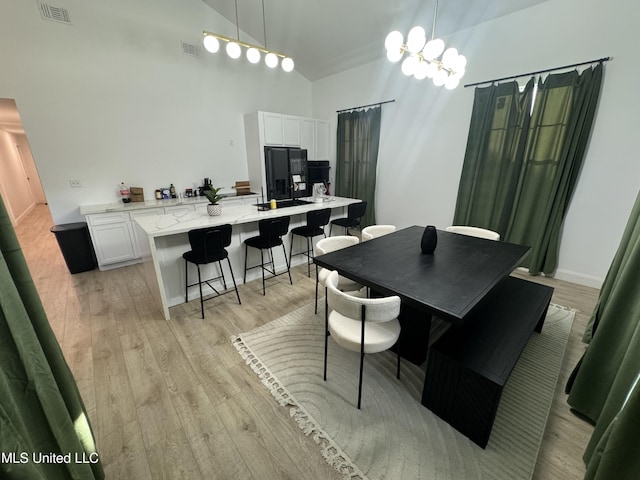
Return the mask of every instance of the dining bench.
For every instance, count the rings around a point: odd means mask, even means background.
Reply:
[[[430,347],[421,403],[481,447],[486,448],[504,386],[533,332],[541,331],[554,288],[510,276],[502,280],[472,312],[463,326],[452,326]]]

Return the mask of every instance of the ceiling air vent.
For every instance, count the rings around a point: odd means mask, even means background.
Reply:
[[[68,10],[62,7],[51,5],[46,3],[42,1],[38,1],[39,8],[41,15],[42,19],[48,20],[55,21],[60,23],[71,24],[71,22]]]
[[[197,45],[190,44],[183,41],[181,43],[183,52],[184,54],[196,57],[200,57],[200,53],[199,49]]]

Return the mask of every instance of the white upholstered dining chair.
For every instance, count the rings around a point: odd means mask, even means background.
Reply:
[[[360,243],[358,237],[346,235],[342,236],[335,236],[322,239],[317,242],[315,247],[316,249],[315,256],[321,255],[345,248]],[[326,286],[326,280],[330,271],[316,265],[316,280],[315,303],[315,312],[317,315],[318,307],[318,285]],[[362,289],[362,285],[345,277],[339,276],[338,288],[343,291],[356,291]]]
[[[328,337],[330,335],[336,344],[348,350],[360,353],[360,363],[357,408],[360,409],[362,388],[364,355],[386,351],[399,341],[401,327],[398,318],[400,311],[401,299],[397,296],[377,298],[365,298],[351,295],[338,289],[339,274],[335,271],[331,271],[326,279],[327,295],[325,301],[325,333],[324,378],[326,382],[327,374]],[[397,378],[400,378],[400,347],[398,344],[397,353]]]
[[[454,226],[446,227],[446,231],[454,233],[462,234],[496,241],[500,241],[500,234],[496,232],[486,229],[478,227],[468,226]]]
[[[396,226],[392,225],[372,225],[364,228],[361,233],[362,241],[367,241],[396,231]]]

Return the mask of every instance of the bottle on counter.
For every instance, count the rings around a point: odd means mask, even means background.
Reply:
[[[128,203],[131,201],[130,196],[130,192],[128,186],[127,187],[123,181],[119,186],[119,192],[121,199],[123,203]]]
[[[271,199],[270,202],[270,208],[272,209],[276,209],[277,207],[277,203],[275,199]]]
[[[172,182],[170,185],[170,192],[171,198],[176,198],[176,191],[175,187]]]
[[[162,190],[160,189],[156,189],[155,192],[155,198],[158,200],[162,200]]]

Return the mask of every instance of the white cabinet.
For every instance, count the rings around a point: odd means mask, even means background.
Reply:
[[[302,149],[306,149],[308,153],[307,152],[308,159],[315,160],[315,153],[316,149],[315,144],[315,128],[316,120],[309,118],[303,118],[301,121],[301,141],[300,145]]]
[[[130,262],[136,258],[136,253],[130,224],[127,212],[118,212],[116,213],[110,213],[91,215],[87,216],[89,228],[97,259],[100,267],[126,262]]]
[[[100,269],[105,270],[141,262],[141,253],[139,245],[145,240],[136,227],[135,219],[141,216],[171,214],[179,217],[195,210],[195,205],[176,205],[164,207],[144,208],[135,210],[115,212],[98,213],[87,215],[87,222]],[[200,205],[206,206],[204,202]]]
[[[258,112],[261,119],[264,144],[276,146],[288,146],[299,147],[301,144],[301,117],[264,112]]]
[[[283,116],[283,144],[286,146],[300,147],[301,143],[301,117]]]
[[[263,112],[259,112],[260,120],[262,124],[263,142],[266,145],[284,145],[283,124],[283,116],[279,114]]]

